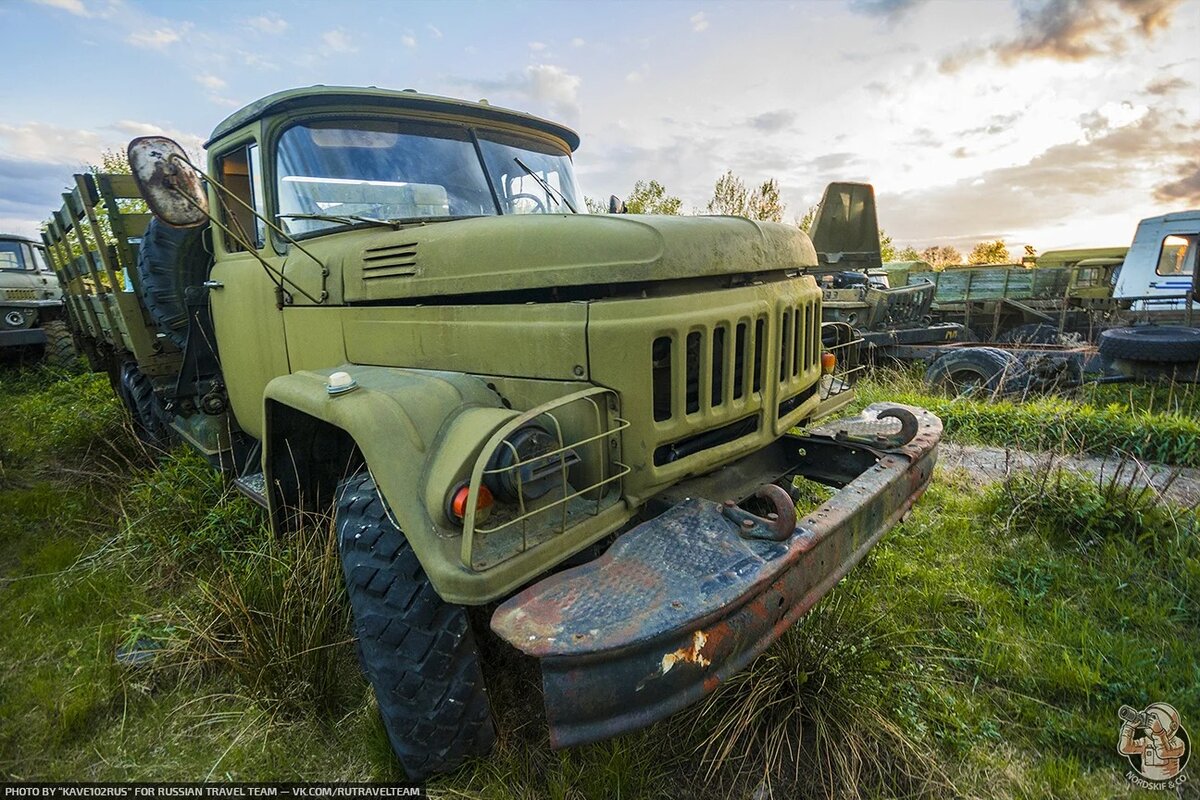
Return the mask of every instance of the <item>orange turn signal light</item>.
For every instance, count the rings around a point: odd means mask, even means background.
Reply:
[[[468,505],[470,492],[468,483],[463,483],[452,491],[447,509],[452,520],[459,523],[464,521]],[[478,489],[475,506],[475,523],[484,522],[490,514],[494,503],[494,498],[487,486],[481,484]]]
[[[836,366],[837,360],[835,355],[830,352],[824,352],[821,356],[821,365],[823,374],[832,374]]]

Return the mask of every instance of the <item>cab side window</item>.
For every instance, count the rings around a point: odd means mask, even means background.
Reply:
[[[1172,234],[1164,237],[1156,271],[1159,276],[1191,276],[1195,267],[1197,235],[1176,235]]]
[[[233,151],[218,159],[218,179],[226,191],[220,192],[222,223],[238,235],[233,236],[227,231],[223,233],[226,250],[232,252],[245,251],[244,242],[250,242],[257,249],[263,246],[265,239],[264,224],[250,211],[251,207],[257,214],[263,214],[259,154],[257,145],[251,144]]]

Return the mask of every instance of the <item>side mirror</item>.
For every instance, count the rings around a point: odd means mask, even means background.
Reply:
[[[608,206],[608,213],[613,214],[622,214],[626,213],[626,208],[624,203],[621,199],[614,195],[610,195]]]
[[[151,212],[169,225],[186,228],[206,224],[210,219],[206,192],[199,174],[191,165],[186,153],[180,145],[169,138],[158,136],[147,136],[133,139],[128,145],[127,154],[133,177]]]

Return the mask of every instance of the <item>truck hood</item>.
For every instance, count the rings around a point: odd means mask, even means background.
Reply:
[[[816,255],[808,236],[793,226],[726,216],[681,217],[640,215],[592,215],[582,214],[482,217],[410,227],[397,231],[354,231],[315,240],[305,246],[326,261],[332,273],[344,275],[343,297],[348,303],[632,282],[658,281],[759,272],[816,266]]]

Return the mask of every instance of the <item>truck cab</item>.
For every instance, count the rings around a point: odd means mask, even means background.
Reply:
[[[1200,233],[1200,210],[1190,210],[1143,219],[1139,224],[1132,243],[1117,276],[1113,296],[1115,300],[1127,302],[1133,311],[1200,311],[1197,293],[1200,289],[1200,266],[1198,260]]]
[[[0,349],[43,345],[48,361],[58,364],[65,363],[74,358],[70,335],[63,321],[65,313],[60,285],[50,265],[43,244],[24,237],[0,234]]]

